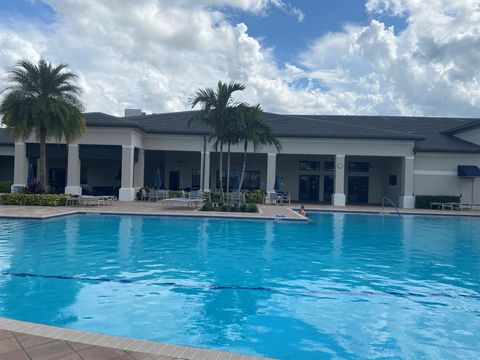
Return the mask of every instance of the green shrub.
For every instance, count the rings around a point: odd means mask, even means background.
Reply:
[[[4,194],[0,196],[0,202],[4,205],[26,205],[49,206],[65,206],[66,202],[66,196],[57,194],[35,194],[13,193],[8,194]]]
[[[415,198],[415,207],[417,208],[426,209],[430,209],[431,207],[430,203],[435,202],[441,203],[454,202],[459,203],[461,199],[460,196],[452,195],[417,195]]]
[[[214,211],[214,208],[212,203],[211,202],[208,202],[204,203],[200,210],[203,211]]]
[[[4,181],[0,182],[0,193],[10,193],[11,191],[11,189],[12,183],[7,181]]]
[[[211,201],[215,203],[219,203],[221,200],[221,192],[216,191],[212,191],[211,193],[210,191]]]
[[[257,213],[258,211],[258,207],[257,205],[253,203],[249,204],[243,204],[239,205],[238,203],[231,205],[226,204],[222,203],[219,204],[218,207],[214,207],[214,204],[211,202],[207,202],[202,205],[201,211],[211,211],[234,212],[244,212]]]
[[[34,181],[29,183],[20,191],[25,194],[45,194],[46,192],[44,187],[41,183],[37,181]]]
[[[180,191],[173,191],[169,190],[168,193],[168,197],[171,198],[180,198],[184,196],[188,196],[188,193]]]
[[[262,204],[264,201],[265,191],[263,190],[257,189],[255,190],[247,191],[245,194],[245,199],[247,203]]]
[[[238,203],[236,203],[230,206],[230,211],[234,212],[238,212],[240,211],[240,207]]]

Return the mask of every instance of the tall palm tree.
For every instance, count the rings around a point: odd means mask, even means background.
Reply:
[[[241,176],[239,183],[238,191],[240,192],[242,187],[246,169],[248,145],[252,145],[254,153],[256,152],[264,146],[269,145],[273,145],[279,152],[281,149],[281,143],[274,135],[271,128],[261,120],[263,112],[259,104],[254,106],[242,105],[238,107],[241,113],[240,138],[243,143],[243,160]]]
[[[40,145],[39,183],[46,189],[46,142],[50,137],[60,142],[63,138],[67,143],[72,142],[84,132],[85,122],[82,112],[83,106],[79,99],[81,89],[76,85],[77,75],[68,70],[68,65],[62,64],[55,66],[45,60],[41,59],[37,64],[24,60],[18,62],[14,68],[9,71],[9,85],[5,90],[6,94],[0,104],[1,122],[6,125],[8,131],[16,138],[26,139],[34,133]]]
[[[225,142],[230,144],[229,135],[230,126],[236,115],[235,111],[236,105],[232,96],[234,92],[245,90],[245,85],[237,82],[223,83],[220,80],[217,85],[217,89],[206,88],[197,90],[194,97],[189,100],[193,109],[199,104],[202,106],[200,113],[195,116],[189,121],[189,125],[193,122],[201,122],[210,127],[212,130],[209,140],[215,139],[214,146],[216,151],[219,151],[219,173],[222,202],[224,202],[223,183],[223,150]]]

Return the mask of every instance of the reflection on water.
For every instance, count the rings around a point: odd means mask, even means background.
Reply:
[[[312,216],[314,224],[216,219],[195,219],[128,216],[72,216],[44,221],[0,220],[0,315],[20,319],[92,331],[283,358],[299,359],[376,357],[433,358],[474,358],[479,356],[477,348],[480,325],[480,220],[467,218],[404,217],[324,213]],[[21,277],[22,272],[56,277]],[[100,278],[116,281],[94,281]],[[5,272],[20,274],[13,277]]]

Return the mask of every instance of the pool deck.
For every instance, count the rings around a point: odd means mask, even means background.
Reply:
[[[205,217],[253,219],[259,219],[272,220],[280,218],[292,221],[307,221],[308,219],[302,216],[294,210],[299,208],[301,204],[294,204],[282,206],[263,205],[259,205],[259,213],[221,212],[208,212],[178,207],[168,208],[162,207],[160,203],[142,202],[116,202],[112,205],[108,206],[82,206],[68,207],[24,206],[0,205],[0,217],[4,217],[34,219],[46,219],[59,216],[87,213],[88,214],[113,214],[130,215]],[[306,211],[344,212],[363,213],[382,213],[382,206],[363,206],[359,205],[340,207],[335,207],[331,205],[311,204],[305,204]],[[441,210],[419,209],[400,209],[401,214],[424,215],[467,216],[480,216],[480,211],[461,211]],[[394,212],[394,208],[384,208],[385,212],[390,213]]]
[[[190,209],[183,207],[163,207],[160,203],[144,202],[137,202],[114,202],[113,205],[105,206],[68,206],[53,207],[41,206],[30,206],[0,205],[0,217],[8,217],[38,219],[45,219],[58,216],[82,213],[95,214],[119,214],[170,216],[205,217],[237,218],[258,219],[274,219],[278,217],[289,220],[296,221],[304,221],[308,220],[287,206],[271,206],[259,205],[259,213],[221,212],[202,211]]]
[[[0,360],[110,360],[221,360],[261,360],[267,358],[183,346],[179,346],[147,341],[115,336],[104,335],[43,325],[4,318],[0,318]]]

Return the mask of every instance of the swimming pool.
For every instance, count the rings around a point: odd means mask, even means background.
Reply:
[[[0,316],[89,331],[287,359],[358,358],[478,358],[480,338],[480,219],[464,217],[385,216],[337,213],[311,213],[312,224],[286,223],[259,220],[91,215],[75,215],[46,220],[24,220],[0,219]]]

